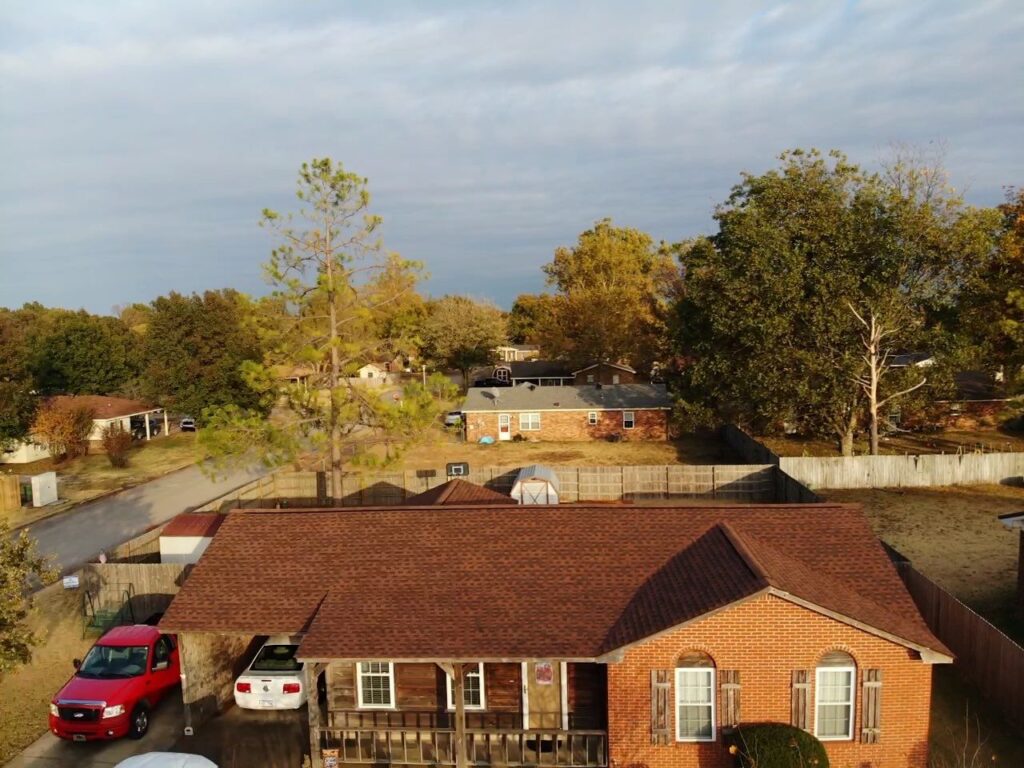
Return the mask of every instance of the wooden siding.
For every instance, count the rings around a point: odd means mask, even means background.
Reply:
[[[396,706],[394,710],[360,709],[357,702],[356,665],[351,662],[332,662],[326,669],[327,695],[329,718],[341,728],[343,723],[355,727],[403,726],[418,727],[447,723],[450,717],[447,707],[445,674],[437,665],[432,663],[399,663],[395,665],[395,690]],[[485,711],[467,710],[467,718],[474,728],[521,728],[522,699],[521,694],[522,680],[520,663],[484,663]],[[570,728],[603,729],[606,723],[607,673],[605,665],[570,663],[567,668],[567,700],[570,718]]]

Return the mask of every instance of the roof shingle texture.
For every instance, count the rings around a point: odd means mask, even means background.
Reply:
[[[466,412],[540,410],[580,410],[672,408],[672,401],[664,386],[649,384],[619,384],[600,386],[541,386],[519,385],[512,387],[486,388],[470,388],[461,410]]]
[[[432,508],[231,513],[160,622],[169,631],[306,634],[299,654],[305,658],[481,659],[592,658],[773,587],[917,645],[946,652],[925,625],[897,573],[859,508],[837,505],[694,508],[562,507],[499,508],[439,507]]]
[[[516,501],[508,495],[461,479],[455,478],[405,500],[404,504],[408,506],[463,505],[516,505]]]
[[[49,406],[62,410],[77,407],[84,407],[92,410],[95,419],[108,419],[148,412],[159,408],[142,401],[116,397],[93,395],[59,395],[50,398],[47,402]]]

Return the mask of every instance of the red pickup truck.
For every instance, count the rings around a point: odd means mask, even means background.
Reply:
[[[180,683],[180,660],[175,636],[160,633],[157,627],[146,625],[114,627],[101,637],[82,661],[75,660],[76,672],[51,701],[49,721],[50,731],[60,738],[78,741],[119,738],[127,735],[138,740],[148,731],[150,710],[170,691]]]

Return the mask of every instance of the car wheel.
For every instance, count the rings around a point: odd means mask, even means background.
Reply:
[[[133,739],[140,739],[145,735],[148,730],[149,724],[149,710],[145,703],[139,703],[132,712],[129,733],[129,737]]]

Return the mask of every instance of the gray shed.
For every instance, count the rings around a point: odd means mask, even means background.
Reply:
[[[559,480],[553,469],[544,466],[534,465],[520,469],[511,491],[510,496],[524,505],[546,505],[559,503]]]

